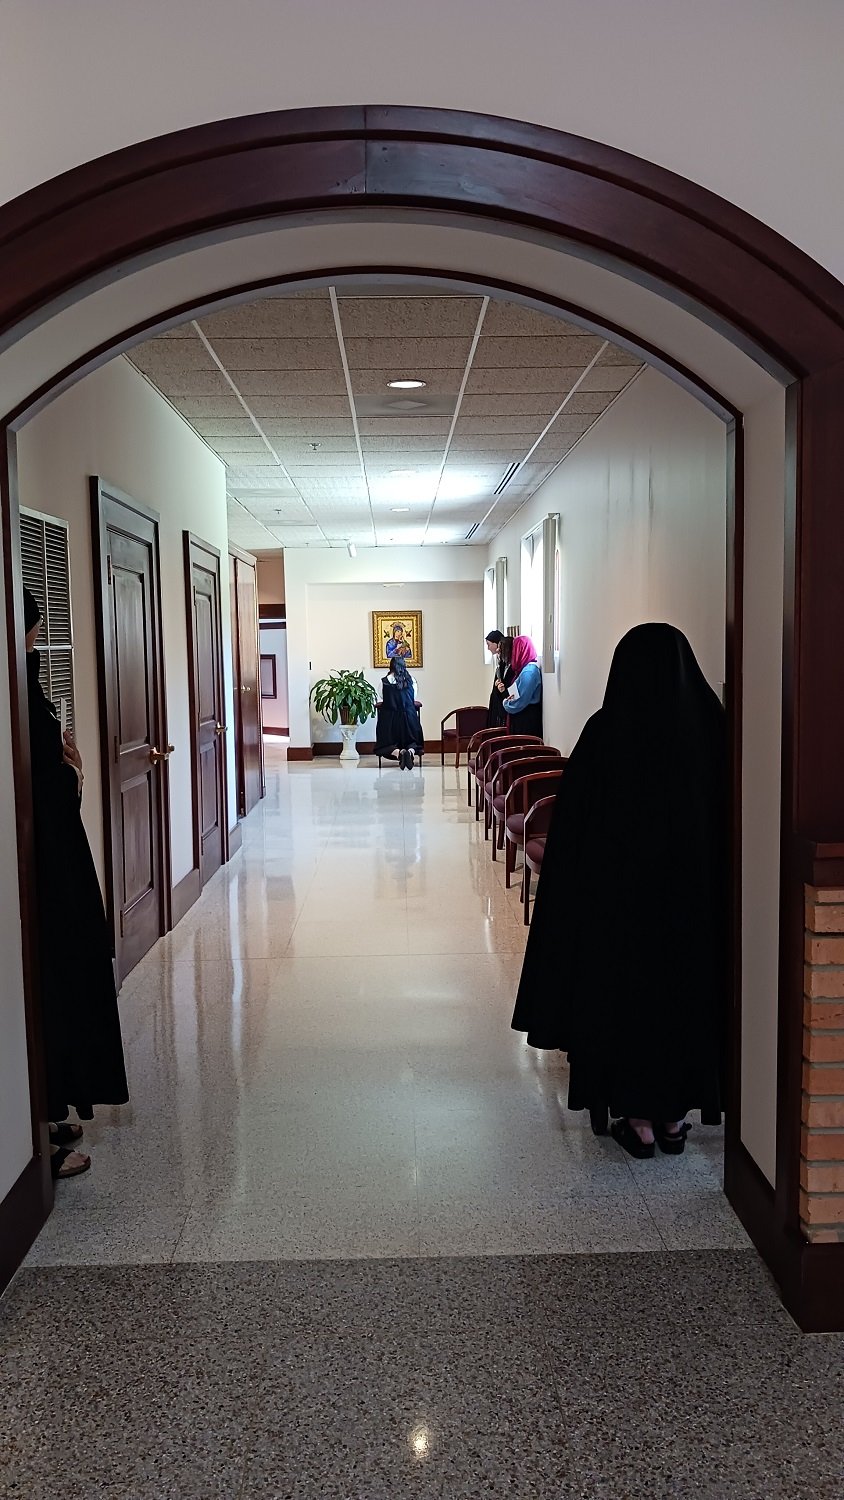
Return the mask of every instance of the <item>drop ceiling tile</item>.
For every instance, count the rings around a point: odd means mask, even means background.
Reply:
[[[255,416],[262,421],[267,418],[307,420],[319,413],[325,418],[342,417],[349,419],[349,405],[345,390],[340,394],[315,396],[293,394],[249,397],[249,406]]]
[[[577,371],[556,372],[564,377],[570,375],[571,379],[562,381],[561,391],[556,389],[552,392],[494,394],[486,393],[466,393],[461,406],[461,417],[475,417],[521,415],[536,416],[539,431],[559,404],[565,391],[571,387],[578,375]]]
[[[466,399],[479,395],[519,396],[542,395],[547,397],[549,410],[553,411],[583,373],[583,366],[569,366],[563,368],[541,367],[481,368],[474,366],[469,376]]]
[[[195,336],[191,339],[185,338],[176,340],[157,338],[134,347],[127,356],[135,366],[150,375],[161,375],[164,379],[171,372],[194,369],[203,370],[216,370],[214,362],[202,342]]]
[[[472,338],[482,303],[481,297],[436,297],[425,295],[414,297],[348,297],[341,293],[338,299],[344,340],[360,338]]]
[[[202,330],[212,342],[216,339],[263,339],[274,338],[293,339],[319,337],[333,338],[335,333],[330,302],[326,291],[318,296],[298,296],[264,299],[208,315],[198,320]]]
[[[396,403],[395,410],[401,411],[401,403],[410,402],[421,403],[420,415],[424,414],[424,403],[434,397],[456,395],[459,390],[468,351],[467,347],[463,362],[453,368],[434,365],[415,365],[410,373],[406,368],[373,364],[366,368],[357,368],[352,373],[352,381],[355,397],[367,394],[380,396],[385,401]],[[422,379],[426,384],[424,389],[403,392],[390,388],[387,383],[392,379],[401,378],[409,373],[412,378]]]
[[[213,367],[207,370],[188,368],[153,374],[149,371],[143,371],[152,382],[165,396],[176,404],[176,398],[185,397],[207,397],[216,396],[220,398],[231,394],[230,388],[221,373]]]
[[[233,395],[223,396],[195,396],[183,394],[173,394],[170,398],[174,406],[191,420],[228,419],[243,417],[243,409],[239,401]]]
[[[342,366],[336,337],[326,338],[252,339],[218,338],[211,343],[215,353],[239,385],[233,371],[258,370],[330,371],[342,373]]]
[[[227,418],[198,416],[191,418],[192,424],[197,432],[208,440],[223,439],[243,438],[255,435],[255,427],[247,417],[237,418]]]
[[[442,454],[445,442],[445,435],[430,434],[389,436],[382,434],[373,436],[361,435],[361,443],[364,453],[389,453],[393,455],[404,453],[431,453]]]
[[[321,441],[330,437],[353,437],[354,431],[350,416],[325,417],[313,416],[308,418],[285,418],[269,417],[262,420],[262,426],[269,437],[301,437]]]
[[[611,343],[601,357],[600,365],[629,365],[632,371],[641,367],[641,362],[630,352]]]
[[[450,425],[449,417],[414,416],[410,414],[390,417],[359,417],[359,429],[362,437],[373,437],[381,435],[397,437],[427,435],[447,436]]]
[[[235,385],[255,411],[254,406],[250,398],[254,396],[296,397],[315,396],[343,396],[346,413],[348,409],[345,382],[339,366],[337,371],[329,369],[230,369],[229,373]],[[333,413],[323,407],[326,415]]]
[[[418,373],[424,369],[463,370],[470,351],[471,340],[470,336],[459,338],[349,338],[345,340],[350,371],[378,369],[392,371],[386,378],[425,378]]]
[[[472,415],[459,417],[455,430],[455,439],[484,436],[513,439],[516,446],[521,442],[525,447],[539,434],[548,418],[544,415],[503,415],[482,416]]]
[[[481,337],[475,357],[474,367],[479,370],[495,369],[518,370],[526,368],[560,369],[570,366],[584,368],[600,349],[602,341],[593,335],[583,334],[575,336],[554,334],[541,338]]]
[[[599,365],[586,376],[578,394],[598,391],[602,392],[617,393],[621,391],[638,372],[639,367],[633,368],[629,366],[615,365]]]
[[[513,302],[492,300],[487,310],[483,326],[483,337],[500,336],[539,337],[568,334],[579,336],[585,331],[578,325],[570,323],[549,313],[523,307]]]

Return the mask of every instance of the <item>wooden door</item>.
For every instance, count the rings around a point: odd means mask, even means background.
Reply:
[[[91,482],[94,517],[95,577],[98,581],[98,639],[107,905],[112,924],[119,979],[125,976],[168,928],[170,890],[169,791],[167,763],[173,748],[167,742],[157,515],[94,477]]]
[[[185,532],[189,688],[192,744],[195,866],[199,868],[201,885],[205,884],[228,857],[228,833],[226,755],[222,658],[220,555],[216,549]]]
[[[254,558],[233,548],[230,557],[230,574],[232,605],[233,662],[236,723],[235,727],[238,786],[238,810],[240,817],[248,814],[264,794],[264,780],[259,658],[256,562]]]

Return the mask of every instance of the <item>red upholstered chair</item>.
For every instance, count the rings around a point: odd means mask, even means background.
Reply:
[[[486,772],[486,764],[495,750],[502,748],[506,745],[529,744],[542,744],[541,739],[537,736],[527,736],[505,735],[486,740],[479,746],[476,754],[473,775],[475,783],[475,817],[478,822],[480,818],[480,810],[483,798],[482,788]]]
[[[507,733],[507,726],[498,726],[490,728],[485,728],[476,732],[470,740],[466,752],[467,774],[467,803],[470,808],[472,804],[472,778],[476,757],[481,745],[490,739],[497,738]]]
[[[450,712],[441,722],[441,763],[444,767],[446,753],[455,752],[455,767],[459,767],[461,752],[465,752],[472,737],[478,731],[485,728],[488,714],[488,707],[475,705],[456,709]],[[447,722],[452,718],[456,721],[453,728],[446,729]]]
[[[526,739],[505,737],[493,743],[492,751],[486,759],[479,780],[480,801],[484,812],[484,835],[488,837],[491,824],[491,806],[492,786],[502,766],[510,761],[542,750],[542,741]]]
[[[522,890],[524,925],[530,925],[530,903],[531,877],[534,872],[538,876],[541,869],[547,835],[550,829],[556,797],[545,797],[536,802],[526,816],[524,830],[524,868]]]
[[[507,794],[515,781],[554,766],[562,757],[554,747],[539,745],[522,748],[518,756],[504,760],[495,776],[488,793],[488,809],[491,828],[492,860],[496,861],[498,851],[504,847],[505,839],[504,819]]]
[[[516,864],[517,852],[524,847],[524,826],[527,813],[536,802],[556,791],[568,758],[560,757],[561,764],[545,770],[540,770],[515,780],[506,796],[504,817],[505,853],[505,886],[509,889]]]

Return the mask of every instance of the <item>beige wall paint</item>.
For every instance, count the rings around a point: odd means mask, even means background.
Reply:
[[[425,549],[419,548],[420,581],[399,590],[383,590],[379,598],[372,584],[350,583],[310,584],[307,593],[308,623],[312,681],[338,668],[360,668],[379,693],[385,670],[371,667],[371,609],[422,610],[424,666],[410,668],[422,706],[421,719],[426,739],[439,739],[441,720],[455,707],[487,701],[492,669],[485,671],[482,662],[483,618],[482,584],[479,579],[433,582],[424,578]],[[311,713],[312,742],[340,741],[340,730]],[[360,739],[375,739],[374,718],[361,728]]]
[[[141,375],[123,359],[117,359],[67,392],[24,428],[19,439],[20,503],[66,518],[70,524],[70,540],[78,737],[86,774],[84,817],[97,866],[102,879],[103,845],[94,605],[88,477],[94,473],[160,513],[162,595],[169,739],[177,747],[170,761],[172,874],[175,885],[193,866],[183,531],[187,529],[222,552],[222,615],[228,722],[232,726],[230,642],[225,477],[223,465]],[[235,823],[234,773],[229,769],[230,824]],[[229,765],[233,767],[233,746],[229,745]]]
[[[315,586],[342,585],[348,588],[362,587],[360,610],[426,607],[419,602],[428,586],[471,584],[478,592],[477,636],[483,638],[481,584],[485,557],[484,548],[434,546],[408,547],[360,548],[353,560],[344,549],[289,549],[285,555],[287,600],[288,668],[291,745],[302,747],[312,743],[315,729],[308,703],[310,684],[325,672],[316,669],[317,659],[325,660],[327,667],[351,665],[350,648],[374,683],[378,676],[371,667],[370,643],[358,631],[353,642],[347,642],[344,630],[331,638],[330,662],[323,651],[320,619],[311,606],[310,593]],[[480,668],[480,678],[447,675],[444,680],[449,691],[474,689],[466,702],[485,701],[474,696],[484,688],[482,650],[470,639],[469,648]],[[437,731],[442,714],[460,704],[441,697],[440,687],[427,682],[434,695],[425,701],[429,721],[436,716]],[[442,672],[450,672],[445,657],[458,652],[456,645],[450,653],[443,652]],[[441,606],[448,589],[436,595],[436,605]],[[434,731],[422,721],[429,738],[435,737]],[[401,589],[383,585],[402,583]],[[430,618],[430,609],[426,614],[426,631]]]
[[[644,620],[667,620],[686,632],[710,682],[717,688],[724,678],[725,512],[725,428],[719,420],[656,371],[645,370],[488,548],[488,564],[505,555],[508,562],[508,624],[520,622],[521,540],[547,513],[560,513],[562,602],[560,655],[555,676],[545,675],[545,736],[567,754],[588,718],[600,705],[613,650],[624,631]]]
[[[5,0],[0,15],[0,137],[17,143],[0,164],[0,199],[21,193],[35,183],[123,145],[204,121],[267,110],[325,104],[405,103],[484,112],[535,121],[615,145],[699,182],[765,220],[840,275],[844,269],[844,197],[828,190],[839,179],[839,145],[844,129],[840,66],[844,48],[844,8],[835,0],[637,0],[524,0],[516,7],[511,0],[431,0],[423,7],[401,0],[298,4],[253,0],[215,8],[212,26],[206,0],[146,0],[143,6],[118,6],[111,1]]]

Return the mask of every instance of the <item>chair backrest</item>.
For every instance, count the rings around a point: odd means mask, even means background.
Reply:
[[[541,772],[556,764],[556,760],[561,759],[557,751],[549,755],[542,753],[545,747],[535,747],[538,753],[534,754],[531,747],[527,747],[525,754],[503,761],[496,774],[492,786],[493,796],[506,795],[515,781],[526,777],[536,772]]]
[[[467,748],[467,752],[470,757],[477,752],[481,745],[491,738],[499,738],[507,732],[506,726],[497,726],[499,727],[483,728],[472,735]]]
[[[536,770],[520,777],[514,778],[507,796],[506,815],[519,812],[526,814],[537,801],[551,793],[555,794],[568,758],[560,757],[559,762],[548,768]]]
[[[485,771],[490,756],[498,750],[506,747],[527,744],[537,745],[543,743],[538,736],[530,736],[504,735],[495,740],[488,740],[482,743],[478,750],[475,763],[475,774],[480,778]]]
[[[531,839],[546,838],[549,833],[557,796],[545,796],[538,799],[528,811],[525,819],[524,832],[525,844]]]
[[[495,781],[502,767],[512,761],[529,757],[550,755],[555,756],[559,753],[546,747],[539,743],[506,743],[494,749],[486,762],[484,769],[484,784],[488,787]]]
[[[459,740],[468,740],[477,732],[485,728],[489,710],[487,706],[468,706],[456,710],[456,729]]]

